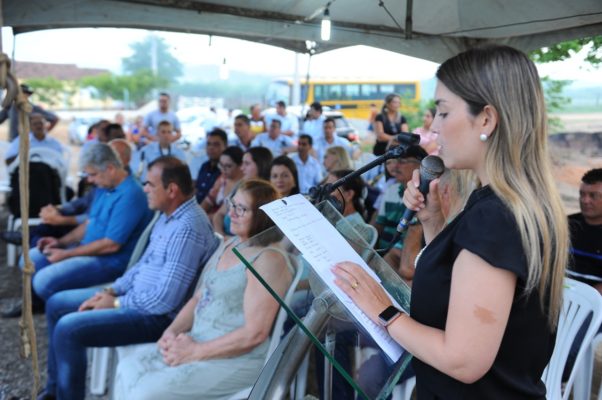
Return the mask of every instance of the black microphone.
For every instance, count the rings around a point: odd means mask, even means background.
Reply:
[[[420,180],[419,191],[424,195],[425,199],[429,191],[429,186],[431,181],[438,178],[443,174],[445,167],[442,159],[437,156],[429,155],[422,160],[420,167]],[[415,217],[416,211],[410,209],[406,209],[397,227],[397,231],[401,233],[406,230],[411,220]]]
[[[399,143],[404,146],[407,146],[418,145],[420,141],[420,135],[411,133],[403,132],[402,132],[395,136],[395,140]]]

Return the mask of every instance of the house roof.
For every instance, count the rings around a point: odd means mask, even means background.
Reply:
[[[23,79],[52,77],[58,80],[77,80],[84,77],[93,76],[109,73],[109,71],[105,69],[91,68],[81,68],[74,64],[60,64],[50,63],[30,62],[16,61],[14,66],[16,75]]]

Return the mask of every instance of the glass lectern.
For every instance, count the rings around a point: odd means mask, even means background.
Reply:
[[[306,377],[309,355],[314,347],[319,351],[315,357],[322,392],[318,396],[323,399],[342,398],[341,394],[333,393],[333,367],[342,377],[335,377],[335,387],[343,378],[355,392],[354,398],[370,400],[387,399],[410,361],[411,355],[404,350],[398,359],[392,359],[389,352],[382,349],[368,332],[365,327],[337,298],[300,252],[278,227],[273,227],[235,247],[234,252],[254,275],[278,301],[288,314],[288,332],[265,366],[250,395],[249,399],[283,399],[289,396],[295,397],[291,385],[297,376]],[[385,288],[404,310],[409,310],[410,290],[395,271],[371,248],[359,232],[363,232],[360,226],[354,226],[328,202],[323,202],[316,206],[319,211],[338,231],[376,274]],[[304,271],[292,299],[279,295],[283,290],[275,290],[279,277],[277,272],[254,268],[253,261],[258,250],[267,246],[276,247],[289,256],[289,262]],[[328,245],[330,237],[318,238]],[[303,387],[306,382],[296,382]]]

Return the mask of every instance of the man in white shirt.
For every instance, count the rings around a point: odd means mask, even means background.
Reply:
[[[310,188],[318,185],[322,178],[322,168],[318,160],[310,155],[313,143],[312,137],[308,134],[300,134],[298,142],[297,153],[291,157],[297,166],[300,193],[307,194]]]
[[[30,126],[30,132],[29,136],[30,140],[29,147],[30,149],[37,148],[47,148],[56,151],[58,156],[62,157],[64,150],[63,146],[55,139],[47,136],[46,126],[46,122],[42,114],[32,113],[29,118]],[[14,159],[18,156],[19,150],[19,145],[20,141],[18,135],[10,144],[5,154],[5,161],[7,165],[11,164]]]
[[[313,102],[310,106],[308,117],[303,124],[302,131],[304,133],[311,135],[313,140],[315,141],[322,137],[323,137],[323,126],[325,118],[322,113],[322,105],[318,102]]]
[[[281,122],[276,119],[271,121],[268,132],[257,135],[251,144],[251,147],[266,147],[271,151],[274,158],[287,153],[297,151],[291,138],[281,133]]]
[[[354,156],[353,155],[353,148],[347,139],[340,137],[336,134],[336,124],[334,119],[330,118],[326,118],[323,125],[324,129],[324,133],[322,137],[315,141],[315,148],[318,160],[322,164],[326,150],[331,147],[336,146],[341,146],[345,148],[349,153],[350,157]]]

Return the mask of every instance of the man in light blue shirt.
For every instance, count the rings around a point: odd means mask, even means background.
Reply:
[[[350,157],[354,156],[353,155],[353,148],[348,140],[344,138],[340,137],[336,134],[336,122],[331,118],[326,118],[323,125],[324,129],[324,133],[323,136],[314,142],[314,147],[316,151],[320,164],[322,165],[326,151],[329,148],[335,146],[341,146],[345,148],[349,153]]]
[[[307,134],[300,134],[298,142],[298,149],[297,153],[291,156],[297,167],[300,193],[307,194],[310,188],[318,185],[322,178],[322,168],[318,160],[310,155],[313,143],[313,140],[311,136]]]
[[[186,163],[186,157],[184,153],[177,145],[173,143],[173,127],[169,121],[162,121],[158,124],[157,131],[157,139],[159,140],[150,143],[141,148],[138,153],[134,156],[132,168],[137,177],[139,177],[141,181],[145,181],[146,179],[147,166],[149,165],[155,160],[162,156],[173,156]]]
[[[56,151],[58,156],[62,157],[64,150],[63,146],[55,139],[47,136],[47,132],[45,126],[46,122],[42,114],[32,113],[29,118],[30,126],[30,132],[29,136],[30,140],[29,146],[30,149],[37,148],[44,148]],[[10,144],[5,154],[5,161],[8,166],[18,155],[20,139],[18,135]]]
[[[48,362],[48,379],[44,395],[60,398],[85,398],[86,366],[85,353],[87,347],[118,346],[157,341],[189,297],[200,270],[218,246],[219,242],[214,234],[207,216],[197,204],[193,195],[194,189],[189,171],[186,165],[174,157],[165,156],[158,159],[149,166],[148,179],[144,186],[150,208],[162,212],[152,229],[149,243],[142,256],[124,275],[103,291],[94,288],[62,291],[52,296],[47,302],[47,314],[49,341]]]
[[[291,138],[281,133],[281,121],[275,119],[270,122],[269,128],[267,133],[262,133],[256,136],[252,142],[250,147],[266,147],[271,151],[274,158],[297,150]]]
[[[172,141],[177,141],[181,136],[181,131],[180,122],[176,114],[169,110],[170,102],[170,95],[164,92],[159,94],[159,109],[153,111],[145,116],[141,136],[145,143],[147,143],[158,140],[157,135],[159,122],[167,121],[172,124],[175,134],[173,137]]]
[[[311,135],[312,139],[315,141],[323,137],[323,126],[325,118],[322,114],[322,105],[318,102],[313,102],[310,106],[308,117],[303,124],[302,131],[304,133]]]

